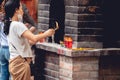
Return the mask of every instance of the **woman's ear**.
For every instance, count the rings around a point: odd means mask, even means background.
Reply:
[[[18,15],[18,10],[16,9],[14,14],[17,15]]]
[[[18,10],[16,8],[15,12],[18,13]]]

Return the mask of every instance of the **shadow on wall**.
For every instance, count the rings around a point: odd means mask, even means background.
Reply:
[[[56,43],[59,43],[60,40],[63,41],[64,32],[65,24],[64,25],[65,19],[65,9],[64,0],[51,0],[50,5],[50,12],[49,16],[50,14],[49,19],[50,17],[49,22],[49,26],[52,27],[55,25],[53,24],[56,20],[57,21],[59,25],[59,29],[56,31],[54,39]],[[51,42],[50,38],[49,41]],[[59,36],[58,37],[58,35],[59,35]]]
[[[120,34],[119,36],[120,32],[120,11],[119,6],[120,8],[120,4],[119,0],[111,0],[107,1],[109,0],[104,0],[104,4],[103,8],[104,12],[103,10],[104,20],[105,25],[104,28],[104,47],[119,47],[120,49],[120,42],[119,44],[120,38]]]
[[[44,77],[45,70],[44,72],[45,62],[44,64],[45,60],[45,55],[46,51],[44,50],[35,48],[35,62],[34,67],[35,65],[34,70],[34,80],[45,80],[45,75]]]
[[[120,80],[120,68],[119,70],[120,66],[120,61],[119,63],[120,59],[120,56],[118,55],[111,55],[107,56],[102,56],[98,59],[100,59],[99,64],[99,77],[100,75],[99,80]]]

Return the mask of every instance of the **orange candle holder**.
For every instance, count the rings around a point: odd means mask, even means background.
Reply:
[[[64,44],[66,48],[70,48],[71,50],[73,42],[72,37],[68,36],[64,36]]]

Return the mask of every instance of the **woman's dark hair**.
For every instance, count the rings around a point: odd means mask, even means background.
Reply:
[[[16,9],[19,9],[20,5],[20,0],[8,0],[5,4],[4,8],[5,12],[4,26],[4,32],[7,36],[9,34],[9,30],[11,21],[11,17],[12,18],[14,14]]]
[[[0,0],[0,6],[1,4],[1,3],[5,0]]]

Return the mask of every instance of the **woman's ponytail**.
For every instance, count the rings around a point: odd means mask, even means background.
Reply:
[[[9,34],[9,30],[11,21],[9,17],[8,18],[6,14],[5,16],[4,23],[4,32],[7,36]]]

